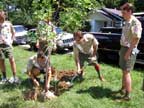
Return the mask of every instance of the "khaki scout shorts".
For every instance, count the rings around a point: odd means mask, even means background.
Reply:
[[[10,58],[13,57],[12,48],[9,46],[4,44],[0,44],[0,59]]]
[[[122,46],[119,52],[119,57],[120,55],[119,62],[120,68],[124,71],[131,71],[134,67],[134,66],[136,59],[137,54],[133,54],[131,53],[130,57],[131,58],[126,61],[124,58],[125,55],[128,49],[128,47],[124,47]]]
[[[79,54],[80,66],[81,67],[83,67],[85,62],[85,61],[89,63],[89,65],[97,64],[98,62],[97,63],[97,58],[95,56],[95,60],[88,59],[91,57],[91,54],[85,54],[80,52]]]

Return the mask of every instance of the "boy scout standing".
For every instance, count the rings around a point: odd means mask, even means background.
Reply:
[[[10,61],[11,69],[13,74],[13,78],[12,76],[9,81],[11,82],[9,83],[18,83],[18,78],[16,76],[16,66],[14,56],[13,57],[12,44],[14,39],[15,33],[15,31],[11,23],[12,22],[6,21],[6,17],[5,12],[1,10],[0,13],[0,67],[2,74],[2,79],[0,83],[1,84],[3,84],[7,82],[8,80],[6,75],[6,71],[5,58],[9,58],[9,63]]]
[[[122,87],[119,91],[124,93],[124,95],[123,99],[126,100],[130,100],[130,94],[132,89],[131,87],[132,83],[131,80],[131,76],[130,72],[131,72],[134,66],[136,59],[136,57],[138,53],[139,52],[137,48],[139,41],[141,37],[142,29],[140,21],[135,17],[131,14],[133,14],[133,5],[129,3],[125,3],[125,4],[121,6],[121,9],[122,15],[125,21],[125,23],[123,27],[122,34],[120,42],[121,46],[121,48],[119,52],[120,57],[119,60],[120,69],[121,68],[123,73],[122,78]]]

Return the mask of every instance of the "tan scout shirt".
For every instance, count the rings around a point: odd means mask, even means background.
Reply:
[[[75,57],[77,57],[79,53],[80,52],[86,54],[92,54],[93,52],[93,44],[99,45],[98,44],[98,42],[95,37],[91,34],[87,34],[83,35],[83,36],[85,40],[86,41],[80,44],[76,43],[76,41],[74,41],[73,49]]]
[[[46,72],[47,65],[48,65],[48,68],[50,68],[50,65],[48,61],[48,58],[45,56],[46,59],[45,62],[41,63],[42,64],[38,63],[37,59],[37,55],[35,55],[31,57],[30,58],[27,65],[27,71],[32,71],[30,70],[34,67],[37,67],[38,69],[43,70]],[[48,63],[49,64],[47,64],[47,63]]]
[[[132,16],[129,22],[125,22],[125,24],[122,30],[122,34],[120,42],[122,46],[129,47],[130,47],[130,45],[132,37],[136,37],[141,38],[142,28],[140,21],[136,18],[137,17]]]

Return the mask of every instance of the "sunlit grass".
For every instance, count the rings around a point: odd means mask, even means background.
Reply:
[[[85,72],[85,80],[81,83],[76,83],[73,88],[72,88],[61,95],[57,98],[52,100],[48,100],[44,102],[34,101],[24,101],[22,95],[22,91],[26,88],[25,84],[23,85],[14,86],[10,85],[0,85],[0,108],[143,108],[144,102],[144,93],[141,89],[143,76],[142,68],[138,71],[134,70],[132,73],[133,84],[132,99],[130,102],[115,102],[110,94],[113,90],[116,90],[120,88],[121,84],[121,71],[118,67],[117,65],[111,65],[103,63],[101,63],[101,70],[105,77],[107,81],[103,83],[99,81],[98,77],[93,67],[86,67]],[[27,77],[27,75],[23,74],[22,71],[25,70],[27,63],[29,57],[35,54],[35,52],[31,52],[23,49],[19,47],[15,47],[14,50],[14,54],[17,66],[17,75],[23,80],[21,81],[25,81]],[[73,56],[69,54],[54,54],[56,55],[52,55],[51,60],[52,65],[58,70],[69,70],[73,69],[76,70],[75,68],[75,64],[73,58]],[[11,77],[12,74],[8,60],[6,60],[8,77]]]

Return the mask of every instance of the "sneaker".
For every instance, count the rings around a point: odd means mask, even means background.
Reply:
[[[126,101],[130,101],[131,99],[131,97],[130,96],[126,96],[126,95],[122,97],[122,100]]]
[[[118,92],[122,95],[126,94],[126,91],[124,89],[120,89]]]
[[[117,91],[113,91],[112,94],[112,95],[121,94],[119,95],[123,95],[127,92],[123,89],[121,89]]]
[[[12,77],[9,79],[9,83],[14,84],[19,84],[20,82],[19,78],[17,77]]]
[[[2,81],[1,79],[0,84],[3,84],[7,83],[8,79],[7,81],[7,78],[2,78]]]

